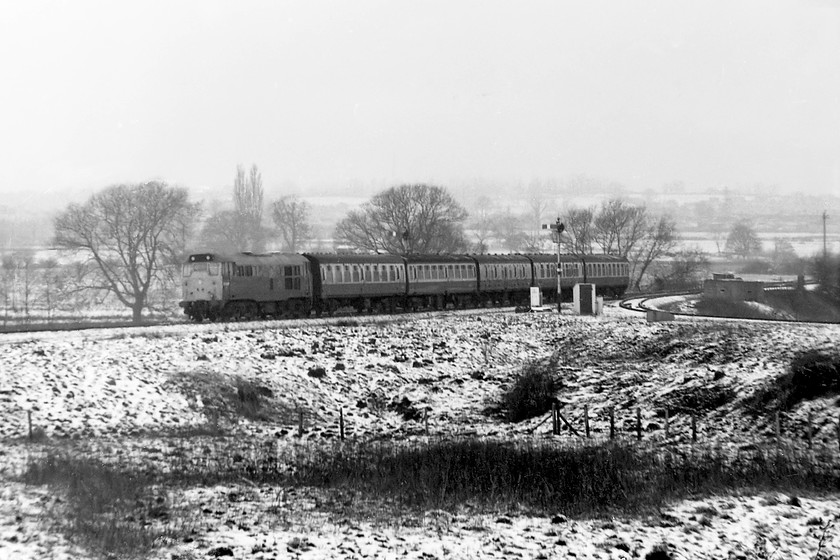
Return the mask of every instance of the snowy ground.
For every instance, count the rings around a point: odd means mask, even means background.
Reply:
[[[358,325],[321,322],[185,326],[86,332],[0,335],[0,558],[84,558],[88,554],[63,538],[47,521],[58,500],[46,488],[25,486],[14,480],[28,457],[54,445],[117,463],[167,465],[182,446],[223,446],[226,453],[245,452],[256,445],[295,446],[307,441],[336,441],[339,434],[339,411],[343,411],[348,440],[424,440],[451,436],[576,441],[570,432],[553,437],[543,417],[512,425],[486,413],[524,363],[560,351],[563,388],[558,396],[563,414],[582,432],[584,406],[588,407],[593,440],[608,437],[607,411],[613,406],[620,437],[635,438],[636,410],[642,410],[645,442],[665,442],[664,409],[669,409],[669,443],[690,443],[690,410],[695,410],[700,442],[737,446],[770,444],[775,431],[773,417],[745,413],[743,402],[756,388],[784,371],[793,353],[806,348],[838,347],[840,327],[679,319],[672,323],[647,324],[642,316],[608,306],[604,316],[583,318],[554,312],[519,314],[509,311],[353,319]],[[230,553],[236,558],[643,558],[658,544],[667,543],[673,558],[814,558],[820,546],[824,558],[840,558],[840,496],[738,495],[675,503],[655,518],[576,520],[534,517],[514,511],[482,516],[465,512],[428,512],[422,520],[346,522],[318,510],[318,496],[243,485],[192,488],[178,497],[179,503],[194,512],[197,535],[188,542],[163,543],[159,558],[202,558]],[[784,438],[803,445],[810,417],[814,444],[837,450],[838,401],[835,397],[804,402],[782,420]],[[232,415],[229,397],[246,380],[263,389],[271,404],[270,418],[252,421]],[[41,444],[26,443],[30,412],[34,430],[47,436]],[[224,427],[224,438],[204,435],[208,425]]]

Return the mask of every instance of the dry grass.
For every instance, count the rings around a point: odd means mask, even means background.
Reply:
[[[576,518],[647,515],[680,498],[759,490],[795,493],[822,492],[840,487],[840,475],[829,460],[816,453],[800,453],[789,450],[753,450],[732,455],[719,449],[701,447],[667,450],[612,444],[562,448],[549,443],[515,443],[469,439],[406,446],[395,443],[315,445],[294,445],[279,451],[275,445],[226,448],[207,457],[205,445],[157,470],[137,471],[54,451],[31,460],[22,479],[26,484],[50,486],[65,498],[60,510],[53,511],[54,520],[69,539],[96,553],[126,557],[142,557],[161,544],[188,535],[195,516],[172,500],[186,488],[223,486],[273,488],[278,499],[264,503],[263,515],[275,517],[278,524],[290,522],[279,514],[288,507],[286,496],[318,492],[318,513],[336,519],[390,523],[422,519],[430,512],[455,512],[467,509],[475,513],[523,511],[536,515],[564,514]]]

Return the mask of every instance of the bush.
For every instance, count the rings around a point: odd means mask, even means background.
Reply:
[[[754,259],[746,261],[739,269],[739,272],[743,274],[768,274],[772,273],[773,269],[772,265],[769,261],[761,259]]]
[[[235,402],[236,411],[247,418],[255,420],[265,420],[263,412],[263,401],[264,397],[272,397],[272,392],[268,388],[258,385],[250,381],[241,379],[237,379],[235,383],[237,394],[237,399]]]
[[[513,386],[503,397],[503,407],[506,412],[507,419],[513,423],[544,414],[551,410],[552,405],[555,401],[555,395],[559,387],[555,372],[557,364],[557,359],[553,358],[545,362],[533,362],[526,365],[516,379]]]
[[[811,349],[798,353],[791,361],[790,370],[776,378],[770,385],[763,388],[756,393],[751,400],[752,407],[759,411],[773,404],[781,410],[788,410],[803,400],[817,398],[840,392],[840,354]]]
[[[796,402],[804,399],[820,397],[840,391],[840,355],[818,350],[808,350],[798,354],[792,359],[790,368],[791,380],[791,398]]]

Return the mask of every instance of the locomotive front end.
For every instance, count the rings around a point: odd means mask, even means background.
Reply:
[[[212,320],[219,316],[224,303],[225,284],[222,263],[217,261],[212,254],[190,255],[188,262],[183,265],[182,272],[182,300],[179,305],[183,308],[186,315],[197,322],[206,318]]]

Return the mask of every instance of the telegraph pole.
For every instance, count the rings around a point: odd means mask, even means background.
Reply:
[[[823,222],[823,237],[824,261],[828,262],[827,261],[827,244],[826,227],[827,215],[827,211],[824,211],[822,216]]]

